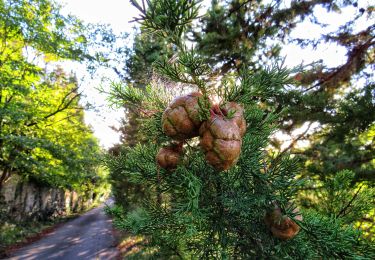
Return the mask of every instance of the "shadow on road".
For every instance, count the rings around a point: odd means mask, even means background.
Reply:
[[[105,204],[113,204],[109,199],[106,203],[63,225],[42,239],[22,248],[19,249],[12,253],[9,259],[16,260],[20,259],[35,260],[54,259],[69,260],[92,259],[116,259],[119,255],[116,246],[116,241],[112,233],[112,221],[104,212]]]

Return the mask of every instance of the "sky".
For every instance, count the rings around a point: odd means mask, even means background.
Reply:
[[[132,6],[130,4],[128,0],[60,0],[59,2],[66,5],[63,9],[64,12],[72,14],[87,22],[94,23],[100,23],[109,24],[115,31],[119,32],[126,31],[130,31],[133,24],[129,24],[129,22],[136,14],[136,9]]]
[[[85,70],[84,66],[77,64],[65,63],[64,67],[75,72],[80,82],[80,88],[83,92],[84,96],[81,101],[91,103],[95,108],[95,110],[89,110],[85,112],[85,117],[86,123],[90,125],[94,131],[95,136],[99,139],[101,146],[105,148],[109,148],[114,144],[119,142],[119,134],[110,127],[112,126],[119,127],[119,121],[124,114],[122,109],[118,109],[112,108],[107,105],[106,96],[100,93],[97,89],[101,84],[102,77],[106,77],[114,80],[118,80],[116,76],[112,71],[103,69],[96,72],[96,78],[91,78]],[[131,32],[134,23],[128,23],[136,14],[136,9],[126,0],[59,0],[63,7],[62,12],[65,14],[71,14],[88,23],[95,23],[108,24],[116,33],[125,32]],[[109,86],[103,86],[105,89]]]
[[[84,66],[77,64],[67,62],[61,65],[68,71],[74,70],[80,82],[80,88],[84,95],[81,101],[91,103],[96,107],[96,111],[90,110],[85,112],[85,122],[90,125],[94,131],[94,135],[98,138],[102,147],[109,148],[114,144],[119,142],[119,134],[111,128],[111,126],[120,127],[120,120],[124,114],[122,109],[116,109],[108,107],[105,95],[99,93],[97,89],[101,84],[101,78],[105,77],[116,81],[118,78],[113,71],[102,69],[96,72],[97,77],[92,79],[85,70]],[[88,23],[95,23],[108,24],[113,29],[115,33],[128,32],[130,33],[136,24],[134,23],[128,23],[138,14],[137,9],[132,6],[128,0],[58,0],[59,3],[63,5],[62,14],[71,14]],[[104,85],[104,88],[109,87]]]
[[[76,64],[65,64],[68,69],[74,69],[80,81],[80,87],[83,91],[85,96],[85,100],[95,105],[98,111],[86,111],[86,120],[87,124],[91,125],[95,134],[104,148],[110,147],[114,144],[119,142],[119,134],[110,128],[110,126],[119,126],[119,120],[124,115],[121,109],[113,109],[108,107],[105,96],[99,93],[96,89],[101,83],[102,76],[115,80],[119,80],[112,71],[106,70],[100,70],[96,73],[97,77],[93,79],[86,73],[83,67]],[[72,14],[84,21],[90,23],[97,23],[108,24],[116,33],[125,32],[131,32],[135,24],[130,22],[133,17],[137,16],[137,10],[130,4],[128,0],[58,0],[64,6],[62,10],[64,14]],[[344,48],[329,44],[322,45],[317,49],[306,48],[302,49],[296,45],[289,44],[283,47],[281,54],[285,57],[285,64],[290,67],[296,66],[302,63],[307,64],[318,59],[322,59],[326,65],[330,67],[337,66],[344,63],[346,59]],[[318,7],[315,11],[321,22],[329,25],[323,29],[319,26],[306,21],[298,25],[291,34],[295,37],[305,38],[318,37],[321,33],[332,31],[340,25],[340,21],[345,21],[345,18],[355,15],[354,13],[348,10],[341,13],[332,14],[328,14],[325,9]],[[364,0],[359,0],[359,6],[364,5],[369,1]],[[363,23],[360,19],[358,22],[358,29],[363,28]],[[285,8],[290,1],[285,1]],[[305,131],[302,127],[299,131]],[[205,5],[210,1],[206,0]]]

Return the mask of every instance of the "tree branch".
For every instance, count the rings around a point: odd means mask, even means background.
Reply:
[[[70,118],[76,116],[74,115],[70,115],[68,116],[63,118],[57,121],[47,125],[45,126],[48,127],[54,125],[62,121],[64,121]]]
[[[348,213],[345,213],[345,212],[351,205],[358,195],[363,186],[364,185],[361,185],[356,192],[352,198],[345,207],[341,209],[337,216],[338,217],[342,216],[340,215],[344,216]]]
[[[61,102],[61,103],[55,111],[43,117],[43,120],[45,120],[65,110],[71,105],[74,100],[80,96],[81,96],[81,93],[79,93],[73,96],[69,101],[65,103],[65,101],[68,97],[70,95],[75,92],[78,88],[75,88],[65,95]],[[28,127],[30,127],[38,124],[40,122],[35,121],[27,124],[25,125]]]
[[[352,50],[348,54],[348,58],[346,63],[332,70],[333,71],[323,73],[319,72],[314,75],[319,81],[315,84],[310,87],[303,90],[303,94],[304,93],[319,86],[325,87],[329,87],[333,86],[334,87],[341,85],[336,83],[341,82],[345,82],[349,81],[351,77],[363,64],[363,58],[366,54],[367,50],[371,47],[375,45],[375,41],[372,41],[375,37],[371,37],[370,39],[363,44],[358,45],[352,48]],[[322,87],[321,89],[316,91],[322,91]]]
[[[249,3],[253,1],[252,0],[248,0],[244,2],[238,6],[234,8],[231,8],[228,13],[226,17],[230,17],[232,14],[236,12],[244,6]],[[224,20],[223,18],[222,21]]]
[[[295,139],[290,143],[290,145],[281,152],[280,153],[276,158],[279,158],[280,157],[293,147],[298,141],[304,137],[309,130],[313,122],[310,122],[306,130],[302,133]]]

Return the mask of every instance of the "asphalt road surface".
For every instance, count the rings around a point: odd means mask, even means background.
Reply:
[[[66,223],[40,240],[17,250],[8,259],[16,260],[20,259],[35,260],[55,259],[68,260],[95,259],[115,259],[119,256],[116,247],[115,240],[112,234],[112,227],[111,220],[104,214],[104,204],[98,207],[73,220]]]

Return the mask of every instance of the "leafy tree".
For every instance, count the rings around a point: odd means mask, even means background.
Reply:
[[[81,95],[74,75],[68,75],[61,68],[48,66],[49,62],[66,60],[83,61],[88,61],[91,65],[102,61],[99,54],[93,56],[89,52],[89,35],[85,34],[87,27],[74,17],[60,15],[59,7],[55,2],[46,0],[30,1],[22,1],[0,0],[0,163],[0,187],[13,173],[17,173],[27,178],[55,186],[73,188],[78,190],[89,189],[89,185],[97,185],[99,181],[96,171],[99,162],[98,157],[100,150],[91,130],[84,124],[84,115],[83,108],[79,101]]]
[[[198,100],[198,119],[215,124],[211,119],[220,110],[224,122],[233,122],[234,114],[210,103],[209,99],[216,96],[224,107],[227,102],[242,104],[248,129],[242,139],[241,153],[237,164],[224,171],[209,165],[196,139],[179,140],[184,149],[179,163],[175,169],[166,169],[155,162],[155,157],[161,147],[169,146],[175,142],[162,129],[163,113],[171,100],[169,86],[152,85],[146,88],[146,93],[132,86],[113,85],[112,96],[121,104],[129,104],[135,107],[142,125],[140,129],[149,139],[148,143],[138,145],[133,149],[125,149],[116,157],[108,158],[107,164],[111,170],[115,170],[131,182],[144,185],[154,192],[154,196],[148,197],[142,206],[135,210],[117,215],[117,225],[136,234],[147,235],[148,245],[151,249],[148,253],[160,258],[280,258],[303,259],[330,258],[373,258],[375,254],[374,246],[362,238],[360,233],[345,223],[346,219],[339,217],[327,217],[312,211],[302,211],[303,220],[299,217],[293,202],[302,183],[295,178],[299,171],[296,161],[285,154],[274,157],[265,152],[269,142],[269,136],[276,128],[279,115],[275,107],[264,105],[274,102],[277,97],[283,95],[285,87],[292,86],[294,81],[289,74],[294,72],[275,65],[268,69],[257,68],[256,72],[251,64],[243,65],[240,71],[232,73],[235,80],[229,81],[225,77],[216,86],[211,82],[210,69],[194,47],[188,49],[183,40],[187,27],[198,15],[199,1],[184,1],[165,0],[161,1],[148,1],[148,6],[141,5],[136,1],[131,2],[142,12],[138,19],[145,29],[166,39],[173,44],[176,50],[173,60],[165,59],[156,63],[155,67],[158,72],[176,83],[175,88],[187,83],[196,91],[200,92]],[[280,212],[279,224],[287,219],[298,225],[302,229],[298,235],[288,240],[278,238],[265,222],[269,222],[269,214],[275,214],[275,204]],[[221,131],[228,131],[224,126]],[[178,129],[175,123],[174,130]]]

